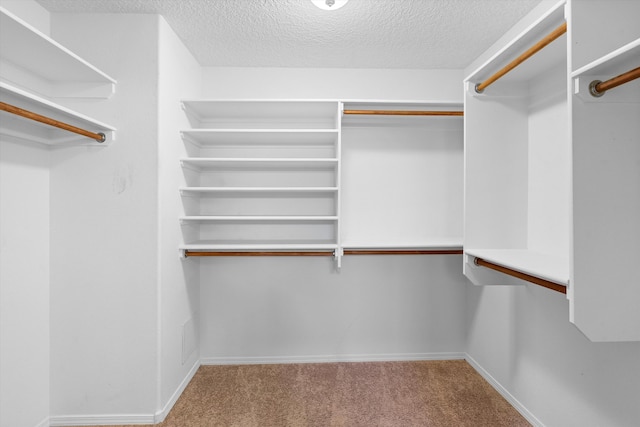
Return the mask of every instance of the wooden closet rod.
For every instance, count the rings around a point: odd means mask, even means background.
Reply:
[[[463,250],[377,250],[373,249],[369,250],[348,250],[344,249],[344,255],[440,255],[459,254],[463,254]]]
[[[334,256],[334,252],[322,251],[299,251],[295,252],[289,251],[200,251],[184,250],[185,257],[224,257],[247,256],[255,257],[268,256]],[[373,249],[369,250],[344,250],[343,255],[440,255],[463,254],[463,250],[384,250]]]
[[[534,276],[524,273],[505,267],[492,263],[476,257],[474,261],[475,265],[481,266],[518,278],[561,293],[566,294],[567,291],[565,286]]]
[[[525,61],[539,51],[564,34],[567,30],[566,21],[538,42],[515,59],[483,82],[475,85],[475,90],[477,93],[481,93],[490,85]]]
[[[589,86],[589,90],[592,96],[597,97],[601,97],[605,92],[609,90],[636,79],[640,78],[640,67],[638,67],[629,71],[612,78],[603,82],[599,80],[595,80],[591,82]]]
[[[0,102],[0,110],[4,111],[39,122],[87,137],[95,140],[101,143],[106,140],[106,135],[103,133],[94,133],[50,118],[3,102]]]
[[[352,115],[384,115],[407,116],[463,116],[463,111],[430,111],[408,110],[344,110],[342,113]]]
[[[185,257],[223,257],[246,256],[256,257],[267,256],[334,256],[334,252],[322,251],[300,251],[296,252],[280,251],[197,251],[185,250],[184,253]]]

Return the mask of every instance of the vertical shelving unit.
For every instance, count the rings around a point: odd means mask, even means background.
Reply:
[[[180,160],[184,173],[186,186],[179,188],[184,202],[185,215],[180,218],[183,227],[184,243],[180,251],[237,251],[244,252],[271,251],[294,252],[322,251],[330,255],[338,248],[340,137],[338,101],[264,101],[184,100],[183,107],[193,127],[181,133],[189,156]]]
[[[14,107],[94,133],[104,133],[106,143],[115,138],[115,128],[85,115],[62,106],[54,99],[63,98],[90,98],[107,99],[114,93],[116,81],[112,78],[72,52],[0,6],[0,101]],[[32,141],[54,146],[70,143],[76,145],[107,145],[95,140],[7,112],[3,110],[0,114],[0,134],[11,139]]]
[[[640,78],[607,91],[599,98],[590,94],[589,85],[596,80],[604,81],[640,67],[640,28],[637,18],[640,14],[640,3],[628,1],[580,1],[572,1],[572,18],[574,23],[572,58],[573,62],[571,108],[573,167],[573,239],[570,308],[571,321],[593,341],[640,341],[640,273],[635,266],[640,253]],[[597,22],[598,30],[594,30],[587,22]]]
[[[493,285],[522,283],[508,276],[476,265],[477,258],[566,287],[569,283],[570,215],[570,176],[569,111],[567,101],[568,70],[567,65],[567,35],[563,35],[478,94],[475,85],[483,82],[511,61],[563,24],[565,17],[565,2],[559,2],[500,51],[465,79],[465,202],[464,273],[476,285]]]

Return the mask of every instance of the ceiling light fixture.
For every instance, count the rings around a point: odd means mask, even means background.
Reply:
[[[326,10],[336,10],[340,8],[345,5],[348,1],[349,0],[311,0],[314,5],[321,9]]]

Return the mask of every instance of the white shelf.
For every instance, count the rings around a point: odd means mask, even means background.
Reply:
[[[208,193],[331,193],[339,191],[337,187],[180,187],[179,190],[182,194],[195,193],[205,194]]]
[[[341,245],[343,249],[382,249],[380,250],[388,249],[427,250],[462,250],[463,246],[462,238],[436,238],[423,242],[412,242],[402,241],[375,243],[369,242],[344,241]]]
[[[237,215],[209,216],[204,215],[202,216],[186,216],[180,217],[180,222],[198,222],[196,223],[205,222],[267,222],[271,221],[276,222],[310,222],[323,221],[327,222],[331,221],[335,221],[339,218],[336,216],[325,216],[313,215],[303,216],[281,215]]]
[[[200,128],[204,127],[217,128],[241,128],[245,129],[264,128],[337,129],[338,101],[266,100],[184,100],[181,105],[189,117],[193,119],[193,127]]]
[[[115,138],[115,128],[111,126],[59,105],[46,99],[39,97],[28,92],[0,81],[0,100],[20,108],[97,133],[104,133],[107,137],[106,142],[100,143],[90,138],[60,129],[6,112],[0,112],[0,134],[7,137],[38,142],[49,145],[64,145],[68,144],[106,146],[110,140]]]
[[[565,21],[565,1],[560,1],[546,13],[519,34],[508,44],[470,74],[465,80],[469,80],[474,83],[478,83],[486,79],[539,41]],[[567,35],[565,34],[554,41],[530,58],[522,63],[505,75],[498,81],[485,90],[486,95],[502,92],[497,88],[503,84],[527,82],[535,78],[549,69],[565,61],[567,49]],[[506,95],[514,89],[509,88]]]
[[[598,97],[592,96],[589,91],[589,85],[594,80],[599,80],[604,81],[636,68],[640,66],[640,38],[600,58],[573,72],[571,76],[574,80],[574,93],[584,102],[591,102],[602,103],[613,102],[636,103],[640,103],[640,80],[632,81],[625,84],[624,87],[616,88],[606,92],[604,96]]]
[[[319,159],[321,158],[182,158],[180,161],[183,167],[191,167],[198,170],[203,170],[215,168],[294,168],[298,167],[309,168],[333,168],[337,166],[338,160],[331,158]]]
[[[253,250],[257,251],[264,250],[284,251],[303,250],[333,250],[337,249],[337,244],[333,243],[312,242],[306,243],[278,242],[263,243],[248,242],[223,243],[215,242],[202,242],[191,244],[184,244],[179,246],[179,250],[196,250],[227,251],[244,250],[248,251]]]
[[[640,66],[640,38],[616,50],[578,69],[571,74],[572,77],[577,77],[583,74],[611,74],[625,71],[618,68],[626,68],[625,65],[628,64],[630,69]]]
[[[5,9],[0,7],[0,54],[2,69],[2,78],[8,81],[18,82],[22,86],[30,87],[37,86],[36,90],[49,97],[74,95],[73,96],[110,97],[114,90],[116,81],[112,78],[97,68]]]
[[[374,127],[378,126],[399,127],[427,127],[430,129],[454,129],[459,126],[463,116],[409,116],[387,115],[374,114],[370,115],[350,114],[343,114],[341,123],[343,127]],[[432,102],[432,103],[404,101],[387,102],[363,101],[344,101],[343,110],[356,110],[427,111],[463,111],[463,104],[458,102]]]
[[[337,101],[331,100],[264,100],[202,99],[190,100],[182,100],[182,105],[187,113],[193,114],[202,119],[207,118],[236,118],[244,120],[251,118],[277,119],[283,117],[307,118],[312,116],[319,117],[330,117],[335,115],[337,111]]]
[[[569,282],[569,262],[568,258],[557,256],[526,250],[509,249],[507,250],[483,249],[465,249],[465,254],[469,255],[527,274],[560,284],[567,286]]]
[[[184,139],[199,146],[203,146],[215,144],[224,144],[236,146],[241,145],[252,145],[256,144],[265,145],[334,145],[338,136],[338,130],[332,129],[194,129],[192,130],[184,130],[180,133]]]

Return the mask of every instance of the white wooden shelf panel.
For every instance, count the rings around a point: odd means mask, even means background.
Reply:
[[[338,187],[182,187],[178,189],[182,194],[197,193],[203,194],[210,193],[304,193],[333,193],[338,191]]]
[[[495,54],[465,79],[477,83],[486,79],[543,38],[549,33],[565,21],[565,1],[559,1],[542,16],[525,29],[509,43]],[[565,61],[566,55],[567,35],[565,34],[548,45],[543,49],[508,73],[484,91],[488,93],[495,93],[499,91],[507,97],[513,88],[509,88],[503,92],[499,88],[505,85],[530,81],[547,70]]]
[[[305,216],[279,215],[225,215],[215,216],[209,215],[205,215],[201,216],[186,216],[180,217],[180,221],[185,223],[192,222],[258,222],[268,222],[273,221],[288,222],[293,223],[314,221],[312,222],[322,221],[326,222],[339,220],[337,216],[332,216],[310,215]]]
[[[214,144],[223,144],[236,146],[261,144],[266,145],[335,145],[338,134],[338,131],[334,129],[193,129],[191,130],[183,130],[181,133],[183,138],[188,141],[202,146]]]
[[[612,52],[573,72],[572,76],[574,80],[574,94],[578,95],[583,102],[602,103],[614,102],[621,103],[640,103],[640,80],[635,80],[608,91],[602,97],[594,97],[589,92],[589,86],[592,81],[597,80],[604,81],[636,68],[640,67],[640,38]]]
[[[460,126],[463,116],[403,116],[374,114],[370,115],[361,114],[344,114],[341,123],[343,127],[423,127],[431,129],[454,129]],[[458,102],[432,102],[432,103],[405,101],[387,102],[381,101],[377,102],[371,101],[344,101],[343,110],[357,110],[424,111],[463,111],[463,105]]]
[[[97,68],[5,9],[0,7],[0,54],[2,69],[2,78],[6,81],[11,81],[25,87],[37,86],[37,91],[48,97],[73,96],[109,97],[113,94],[116,81],[112,78]]]
[[[218,250],[222,251],[249,250],[263,251],[274,250],[334,250],[338,248],[337,244],[330,242],[307,242],[303,243],[290,241],[272,242],[269,243],[245,241],[246,242],[230,242],[226,243],[220,242],[200,242],[180,245],[178,249],[185,250]]]
[[[244,129],[261,128],[337,129],[338,101],[309,101],[285,100],[182,100],[182,106],[188,116],[193,119],[192,126],[196,128],[240,128]]]
[[[569,262],[568,258],[556,256],[528,250],[508,249],[504,250],[482,249],[465,249],[465,254],[476,257],[527,274],[560,284],[567,286],[569,282]]]
[[[453,238],[449,239],[439,238],[430,239],[423,242],[407,241],[392,241],[376,243],[369,242],[343,241],[341,245],[343,249],[408,249],[443,250],[461,250],[463,247],[462,237],[458,238]]]
[[[262,168],[335,168],[338,163],[338,159],[328,158],[323,159],[317,158],[183,158],[179,160],[184,167],[191,167],[200,171],[217,168],[241,168],[243,169]]]
[[[613,74],[621,71],[620,68],[635,68],[640,65],[640,38],[639,38],[600,58],[572,72],[572,77],[576,77],[585,74]]]
[[[6,83],[0,82],[0,100],[20,108],[97,133],[103,133],[108,137],[104,143],[100,143],[87,137],[60,129],[6,112],[0,112],[0,134],[7,137],[38,142],[49,145],[90,145],[103,146],[108,145],[109,141],[115,139],[115,128],[111,126],[96,120],[26,91],[12,86]]]

